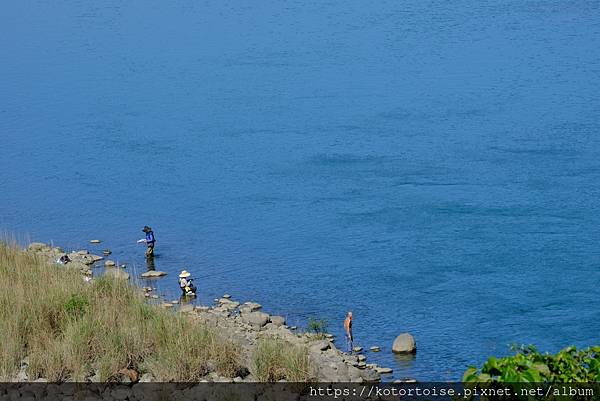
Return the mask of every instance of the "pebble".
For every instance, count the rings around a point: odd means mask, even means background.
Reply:
[[[101,240],[95,239],[91,239],[93,240],[88,241],[93,244],[97,244],[101,243]]]

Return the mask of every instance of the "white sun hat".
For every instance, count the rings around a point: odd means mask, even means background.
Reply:
[[[184,270],[180,273],[179,277],[182,278],[186,278],[190,276],[192,274],[190,273],[185,270]]]

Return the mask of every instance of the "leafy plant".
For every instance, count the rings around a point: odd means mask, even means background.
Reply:
[[[500,358],[490,357],[480,369],[470,366],[463,376],[463,382],[531,382],[542,383],[587,382],[600,382],[600,346],[596,346],[578,350],[573,346],[568,347],[553,355],[547,353],[541,354],[533,345],[518,347],[514,356]]]
[[[314,333],[317,335],[324,335],[327,331],[328,327],[328,323],[325,319],[321,319],[317,320],[317,319],[310,317],[308,321],[308,329],[309,331]]]
[[[70,298],[67,301],[64,305],[64,309],[67,314],[74,317],[79,317],[83,315],[89,307],[90,303],[88,299],[83,296],[79,294],[71,294]]]

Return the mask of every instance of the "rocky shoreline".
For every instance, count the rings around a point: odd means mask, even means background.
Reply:
[[[272,339],[291,346],[305,347],[308,351],[311,380],[317,382],[355,382],[359,383],[380,382],[388,374],[392,373],[392,369],[368,363],[361,347],[357,347],[352,355],[344,353],[335,347],[333,334],[301,332],[294,327],[287,327],[284,317],[271,315],[263,311],[261,305],[255,302],[243,302],[235,300],[227,294],[215,301],[215,305],[203,306],[181,303],[177,299],[169,302],[152,293],[153,287],[140,287],[140,290],[150,303],[163,308],[172,309],[174,313],[183,314],[199,324],[212,328],[221,336],[237,344],[242,351],[243,365],[250,366],[252,356],[258,343],[263,339]],[[69,261],[63,267],[79,270],[84,280],[89,281],[93,280],[92,269],[102,261],[105,257],[92,254],[87,249],[66,253],[60,248],[41,243],[32,243],[27,247],[27,251],[47,260],[49,264],[56,264],[61,257],[68,256]],[[213,382],[257,382],[256,378],[249,373],[232,378],[219,376],[216,372],[211,372],[200,381]],[[131,275],[111,260],[104,260],[105,274],[118,279],[129,280]],[[120,380],[125,383],[138,382],[154,382],[154,378],[148,374],[139,375],[135,372],[124,371]],[[27,361],[24,359],[20,373],[14,381],[28,381],[27,372]],[[163,276],[163,272],[152,271],[142,274],[143,278]],[[97,382],[97,378],[93,376],[85,380],[91,382]],[[378,347],[371,347],[372,352],[380,351]],[[45,379],[36,379],[41,383]],[[104,254],[111,254],[107,249]],[[407,382],[415,382],[408,378]]]

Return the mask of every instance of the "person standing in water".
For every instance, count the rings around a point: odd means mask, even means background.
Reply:
[[[349,353],[353,353],[353,342],[352,323],[353,315],[351,311],[349,311],[346,317],[344,322],[344,326],[347,343],[347,348]]]
[[[139,242],[146,243],[147,247],[146,254],[145,252],[146,258],[153,258],[154,254],[154,250],[155,242],[156,242],[154,234],[152,230],[149,226],[144,226],[143,230],[142,230],[146,235],[145,239],[142,239],[137,242]]]

